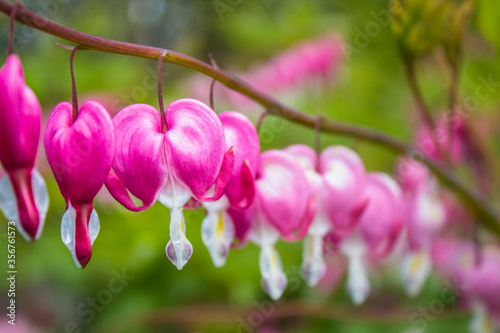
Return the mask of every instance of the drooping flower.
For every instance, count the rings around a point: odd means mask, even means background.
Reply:
[[[460,304],[472,310],[473,316],[470,325],[470,332],[475,333],[493,333],[500,328],[500,301],[497,294],[500,289],[500,250],[498,246],[490,245],[480,249],[474,242],[448,238],[443,238],[436,241],[432,249],[432,258],[439,271],[447,280],[453,283],[455,295],[461,299]]]
[[[467,131],[461,117],[456,117],[446,122],[444,117],[442,117],[433,131],[430,131],[427,126],[420,126],[416,134],[415,144],[423,154],[438,161],[444,160],[443,153],[446,152],[453,161],[460,162],[466,158],[467,152]],[[451,139],[450,141],[449,128],[451,126]]]
[[[235,234],[233,221],[226,211],[229,207],[236,209],[246,209],[252,204],[255,192],[254,179],[258,164],[260,149],[259,139],[256,129],[249,119],[240,113],[230,111],[219,114],[219,118],[222,124],[225,136],[226,148],[234,147],[235,155],[234,167],[231,179],[222,197],[216,201],[203,203],[203,207],[207,210],[207,215],[203,221],[202,226],[202,239],[210,254],[215,266],[219,267],[224,265],[232,242]]]
[[[283,270],[280,257],[274,246],[280,236],[285,240],[298,240],[305,235],[315,213],[315,201],[303,170],[297,162],[286,152],[275,150],[270,150],[261,154],[257,174],[255,198],[253,203],[247,210],[240,210],[228,209],[235,225],[235,233],[241,245],[250,240],[261,247],[259,262],[263,286],[272,299],[279,299],[286,288],[287,278]]]
[[[0,208],[7,219],[14,222],[19,233],[28,241],[33,241],[39,238],[42,232],[48,207],[48,196],[44,180],[34,166],[40,136],[41,118],[41,107],[34,93],[25,83],[21,61],[17,55],[13,54],[8,56],[0,71],[0,161],[6,172],[0,182]]]
[[[73,108],[70,103],[64,102],[57,105],[49,118],[44,138],[44,144],[48,161],[66,203],[66,212],[62,217],[61,232],[62,240],[68,248],[77,267],[85,268],[92,256],[92,245],[100,229],[99,218],[93,207],[93,200],[103,185],[113,162],[115,151],[115,136],[110,116],[102,105],[94,101],[88,101],[80,107],[77,118],[73,120]]]
[[[374,258],[380,259],[388,255],[393,247],[402,227],[402,195],[401,190],[396,181],[386,174],[377,172],[372,172],[367,174],[361,201],[366,201],[366,205],[359,217],[356,227],[352,233],[341,242],[341,250],[349,259],[347,287],[354,303],[358,305],[364,302],[368,296],[371,288],[366,272],[366,264],[368,255]]]
[[[113,168],[106,181],[106,185],[113,197],[129,210],[140,211],[149,207],[157,200],[170,209],[171,213],[170,232],[170,240],[166,247],[166,255],[179,270],[184,266],[192,254],[192,246],[185,236],[186,228],[182,211],[183,207],[192,197],[200,202],[213,201],[221,197],[230,180],[234,162],[234,149],[227,150],[221,122],[213,110],[201,102],[191,99],[181,99],[171,103],[167,108],[165,117],[167,132],[163,132],[161,115],[154,107],[143,104],[135,104],[122,109],[113,119],[116,133],[117,147]],[[134,196],[142,201],[142,205],[136,207],[127,190]]]
[[[437,184],[435,179],[431,176],[426,166],[416,161],[405,158],[400,163],[398,169],[400,173],[398,176],[403,192],[404,204],[404,219],[408,241],[408,250],[403,259],[401,269],[406,288],[407,294],[411,296],[416,296],[420,291],[432,268],[432,264],[430,252],[434,241],[440,234],[444,227],[447,220],[446,208]]]
[[[318,168],[318,158],[313,149],[304,145],[291,145],[284,150],[293,155],[304,169],[311,188],[318,201],[317,210],[314,220],[308,230],[304,243],[302,274],[309,284],[313,286],[317,284],[325,272],[326,266],[323,257],[323,239],[330,230],[339,237],[344,237],[353,229],[366,203],[360,200],[364,185],[365,171],[362,161],[355,152],[344,146],[334,146],[326,148],[321,154]]]

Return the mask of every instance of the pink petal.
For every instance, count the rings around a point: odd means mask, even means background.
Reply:
[[[237,240],[237,244],[233,244],[233,247],[242,247],[248,242],[248,238],[250,234],[251,228],[255,225],[257,217],[257,210],[255,202],[245,210],[241,210],[230,208],[227,211],[231,217],[233,221],[235,229],[235,240]]]
[[[56,106],[49,119],[44,138],[44,144],[48,161],[51,167],[62,194],[67,201],[71,201],[74,205],[91,203],[103,184],[108,174],[112,164],[115,152],[115,137],[111,120],[109,114],[98,102],[85,102],[80,108],[76,121],[72,122],[72,107],[70,103],[63,102]]]
[[[302,239],[307,233],[309,227],[313,221],[316,215],[317,209],[317,200],[316,196],[311,196],[306,212],[300,224],[300,229],[295,233],[297,234],[292,233],[290,234],[282,235],[282,238],[287,241],[297,241]]]
[[[235,150],[235,161],[233,175],[225,193],[232,205],[243,209],[247,207],[252,203],[254,194],[254,186],[253,181],[258,164],[260,149],[260,145],[257,132],[251,121],[241,113],[230,111],[219,114],[219,118],[223,126],[225,135],[226,147],[234,146]],[[246,159],[247,163],[243,163]]]
[[[40,217],[38,209],[36,205],[32,187],[32,178],[31,169],[15,169],[17,170],[7,172],[13,188],[16,198],[19,217],[19,221],[22,227],[32,240],[36,239],[40,222]]]
[[[249,162],[244,158],[240,173],[240,179],[239,183],[241,183],[241,197],[240,201],[236,201],[235,196],[228,193],[228,189],[226,189],[226,194],[230,202],[231,206],[237,209],[245,209],[249,207],[253,202],[255,195],[255,186],[254,173],[250,166]],[[231,185],[231,182],[228,184]]]
[[[88,226],[90,218],[91,213],[93,208],[91,204],[89,205],[83,205],[74,207],[76,212],[75,227],[76,225],[75,234],[75,250],[76,256],[82,268],[85,268],[91,258],[92,254],[92,243],[90,238]]]
[[[259,204],[266,219],[273,226],[283,235],[287,235],[300,230],[304,221],[304,217],[307,213],[308,207],[312,195],[305,174],[301,167],[288,153],[276,150],[265,151],[261,156],[260,163],[256,185]]]
[[[318,162],[318,157],[315,151],[310,147],[306,145],[302,144],[295,144],[287,147],[283,150],[293,155],[299,163],[303,168],[303,169],[307,171],[309,170],[316,171]]]
[[[225,191],[228,185],[231,178],[235,159],[235,154],[232,146],[224,155],[223,162],[216,180],[214,186],[214,191],[212,196],[208,197],[204,195],[197,198],[201,201],[208,202],[215,201],[221,198]]]
[[[5,63],[0,70],[0,160],[4,168],[8,170],[16,168],[26,168],[30,169],[33,167],[37,151],[40,133],[41,121],[41,107],[34,93],[25,84],[22,66],[19,57],[14,54],[8,56]]]
[[[365,180],[365,170],[364,165],[361,159],[355,152],[348,148],[343,146],[332,146],[325,149],[320,156],[320,170],[323,177],[322,190],[320,196],[320,205],[331,223],[334,231],[340,234],[344,234],[351,230],[353,225],[357,220],[352,220],[352,213],[361,203]]]
[[[369,200],[359,220],[359,226],[361,234],[367,244],[371,249],[373,254],[380,256],[386,255],[392,248],[402,226],[402,202],[401,191],[398,185],[392,178],[385,174],[376,172],[368,173],[365,189],[363,196]]]
[[[17,55],[13,54],[8,56],[0,71],[0,161],[7,172],[14,194],[17,205],[17,221],[25,231],[24,235],[31,240],[35,240],[43,223],[34,199],[31,178],[32,170],[34,165],[38,147],[41,123],[41,107],[34,93],[25,83],[21,61]]]
[[[105,185],[108,190],[113,197],[121,204],[126,208],[130,210],[135,212],[144,210],[150,207],[154,202],[154,200],[149,202],[143,201],[142,205],[138,206],[134,203],[121,179],[119,178],[113,170],[111,170],[108,175],[105,181]]]
[[[230,163],[229,154],[222,171],[224,155],[226,146],[221,122],[213,110],[201,102],[191,99],[181,99],[171,103],[166,110],[166,118],[168,131],[165,135],[167,139],[167,158],[170,169],[174,176],[175,180],[181,182],[189,188],[196,199],[202,200],[217,200],[212,198],[207,198],[207,191],[211,188],[218,178],[222,181],[228,182],[230,178],[226,173],[233,166],[226,163]],[[217,189],[224,188],[228,185],[220,183]]]
[[[145,209],[151,206],[157,198],[158,193],[167,182],[168,169],[165,148],[165,137],[161,130],[161,122],[159,113],[154,107],[143,104],[135,104],[122,109],[113,119],[115,130],[117,146],[113,169],[117,176],[111,174],[106,181],[106,185],[111,194],[122,204],[127,208],[135,211]],[[127,190],[144,203],[139,207],[135,206],[125,190]]]

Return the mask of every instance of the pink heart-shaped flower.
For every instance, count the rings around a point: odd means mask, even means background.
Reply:
[[[221,197],[231,177],[235,157],[233,149],[227,150],[222,125],[214,111],[201,102],[191,99],[181,99],[171,103],[167,108],[165,118],[168,130],[163,134],[160,115],[156,109],[148,105],[140,104],[131,105],[121,110],[113,119],[116,132],[117,150],[112,172],[107,176],[106,185],[111,194],[123,205],[130,210],[139,211],[148,208],[157,200],[171,210],[170,241],[167,245],[166,251],[169,258],[180,270],[192,254],[192,247],[185,235],[185,225],[182,213],[183,207],[191,197],[203,202],[218,200]],[[130,197],[127,190],[134,196],[142,201],[142,205],[136,206]]]
[[[42,231],[48,206],[48,197],[44,181],[34,166],[39,141],[41,122],[41,107],[34,93],[25,83],[21,61],[17,55],[13,54],[8,56],[0,71],[0,160],[6,173],[0,182],[0,208],[8,220],[14,221],[19,232],[26,239],[32,241],[37,239]]]
[[[230,215],[226,210],[230,207],[241,210],[248,208],[253,202],[255,194],[255,187],[254,180],[259,158],[260,150],[259,138],[256,129],[250,120],[242,114],[231,111],[227,111],[222,113],[218,116],[223,126],[226,144],[226,150],[234,146],[235,156],[235,161],[232,176],[224,195],[218,200],[214,202],[202,203],[207,212],[207,214],[202,223],[202,239],[209,252],[213,262],[216,267],[220,267],[225,264],[231,244],[235,236],[235,227],[232,219]]]
[[[102,186],[110,170],[115,155],[115,137],[110,116],[103,106],[93,101],[88,101],[80,107],[77,118],[73,122],[72,107],[70,103],[64,102],[57,105],[49,118],[44,138],[44,144],[48,161],[67,205],[67,211],[63,218],[61,229],[62,238],[72,254],[76,265],[84,268],[90,260],[92,252],[92,244],[99,230],[99,223],[97,215],[93,209],[93,199],[97,194]]]

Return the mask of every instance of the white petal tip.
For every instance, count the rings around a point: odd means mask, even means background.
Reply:
[[[193,251],[192,246],[189,241],[184,242],[183,244],[179,244],[179,246],[175,246],[170,239],[166,247],[166,254],[169,260],[176,266],[178,270],[182,269],[191,257]]]
[[[304,242],[303,260],[302,269],[302,275],[304,279],[305,279],[309,286],[313,287],[317,285],[324,275],[326,270],[326,265],[323,258],[323,250],[322,248],[323,244],[321,236],[308,235]]]
[[[431,271],[432,267],[431,261],[428,254],[425,252],[414,252],[416,253],[411,253],[405,256],[402,263],[401,269],[405,286],[406,293],[410,297],[414,297],[418,295],[421,291]]]
[[[231,244],[234,238],[235,231],[233,222],[228,214],[222,211],[214,211],[208,210],[208,214],[203,221],[202,226],[202,239],[211,257],[215,267],[221,267],[225,265]]]
[[[262,285],[267,294],[274,300],[280,299],[286,288],[287,284],[287,278],[283,270],[280,256],[276,250],[275,250],[273,244],[262,247],[259,259],[259,265],[262,277]]]

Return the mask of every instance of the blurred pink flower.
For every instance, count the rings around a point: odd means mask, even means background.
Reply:
[[[386,174],[377,172],[372,172],[367,174],[362,200],[367,200],[366,206],[361,214],[357,225],[352,234],[341,240],[340,249],[349,259],[347,287],[353,301],[357,305],[363,303],[369,295],[371,287],[366,272],[366,266],[370,261],[384,258],[391,252],[402,227],[403,200],[401,190],[396,181]]]
[[[286,95],[309,86],[315,88],[329,86],[332,82],[335,73],[343,60],[342,40],[337,34],[327,33],[317,38],[299,43],[271,58],[267,63],[251,65],[247,72],[236,74],[241,78],[263,92],[273,95]],[[220,84],[216,84],[214,91],[217,100],[224,100],[231,106],[240,109],[247,108],[255,103],[246,97],[225,87]],[[211,79],[204,76],[196,76],[190,83],[189,87],[191,95],[203,101],[208,101]]]
[[[0,69],[0,161],[5,174],[0,183],[0,208],[7,220],[14,222],[18,231],[26,240],[31,241],[37,240],[42,232],[48,207],[48,196],[44,180],[34,166],[39,145],[41,121],[41,107],[35,94],[25,83],[24,75],[21,61],[18,55],[10,54]]]
[[[495,327],[500,329],[500,299],[498,296],[500,289],[500,247],[497,245],[488,245],[481,249],[470,241],[445,238],[436,242],[432,251],[432,257],[440,273],[448,280],[453,282],[457,289],[456,291],[463,301],[462,304],[469,307],[473,313],[473,318],[471,324],[472,332],[493,332]]]
[[[228,185],[223,196],[217,201],[202,203],[208,213],[202,223],[202,239],[210,254],[215,266],[220,267],[224,265],[232,242],[235,235],[235,227],[231,217],[227,212],[228,207],[238,210],[246,209],[252,204],[255,194],[255,185],[254,180],[259,161],[260,147],[257,131],[251,121],[242,114],[228,110],[218,115],[223,127],[227,149],[233,147],[235,154],[234,168]]]
[[[230,208],[229,212],[235,224],[236,234],[241,244],[249,239],[261,247],[261,252],[259,260],[259,264],[262,276],[263,287],[273,300],[279,299],[286,288],[287,278],[283,271],[280,257],[274,246],[276,242],[280,237],[286,240],[297,240],[304,236],[314,216],[315,210],[315,201],[303,170],[290,154],[276,150],[270,150],[261,154],[257,173],[255,201],[248,209],[241,211]]]
[[[309,285],[315,286],[325,273],[326,267],[323,257],[323,239],[329,231],[335,234],[341,238],[346,236],[354,229],[367,202],[361,198],[364,190],[365,170],[362,160],[355,152],[345,146],[332,146],[325,149],[318,158],[315,151],[307,145],[296,144],[285,148],[299,163],[305,171],[310,187],[317,199],[317,211],[304,242],[302,273]]]

